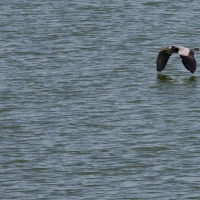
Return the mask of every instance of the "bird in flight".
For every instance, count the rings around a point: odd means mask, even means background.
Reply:
[[[168,46],[162,49],[161,50],[158,54],[157,61],[157,71],[163,71],[168,61],[170,56],[174,53],[178,53],[182,59],[182,62],[186,69],[190,71],[192,73],[194,73],[196,69],[196,61],[194,57],[194,50],[199,50],[199,48],[190,49],[182,46],[170,45],[172,46]]]

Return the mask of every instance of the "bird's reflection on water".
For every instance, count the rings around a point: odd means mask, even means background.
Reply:
[[[157,82],[160,83],[164,83],[161,85],[159,85],[163,87],[161,88],[165,90],[170,89],[180,89],[180,87],[184,87],[187,86],[185,87],[195,88],[196,86],[196,82],[197,84],[198,77],[194,76],[189,77],[187,78],[179,79],[173,78],[167,75],[161,74],[157,74]]]
[[[196,76],[192,76],[188,78],[184,78],[183,81],[185,84],[189,84],[197,81],[197,77]]]
[[[157,74],[157,79],[161,81],[162,82],[168,82],[173,80],[170,76],[162,74]]]

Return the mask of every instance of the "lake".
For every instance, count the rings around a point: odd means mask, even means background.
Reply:
[[[2,199],[20,200],[27,199],[113,200],[135,200],[152,199],[173,200],[200,199],[200,105],[200,71],[199,66],[194,74],[186,70],[178,54],[171,56],[165,70],[159,74],[156,69],[156,61],[158,52],[165,46],[175,44],[192,48],[200,47],[199,6],[198,1],[173,1],[169,2],[158,0],[130,0],[122,1],[102,0],[68,1],[60,0],[28,1],[12,0],[0,2],[1,45],[0,62],[1,66],[0,79],[0,191]],[[195,52],[197,66],[200,61],[200,52]]]

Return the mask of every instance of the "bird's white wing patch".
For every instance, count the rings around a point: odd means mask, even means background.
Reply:
[[[178,53],[180,54],[178,55],[187,56],[188,56],[190,52],[190,50],[191,49],[180,46],[177,46],[179,49]]]

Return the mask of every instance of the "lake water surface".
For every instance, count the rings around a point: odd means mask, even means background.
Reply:
[[[135,200],[152,199],[173,200],[200,199],[200,68],[193,74],[186,70],[178,55],[172,55],[166,68],[161,74],[156,71],[156,60],[158,51],[167,45],[176,44],[192,48],[200,46],[200,5],[198,1],[179,1],[145,0],[125,1],[99,0],[71,1],[59,0],[29,1],[12,0],[0,2],[0,33],[1,37],[0,60],[0,172],[0,195],[2,199],[18,200],[27,199],[113,200],[124,199]],[[195,57],[200,67],[200,53],[196,52]]]

